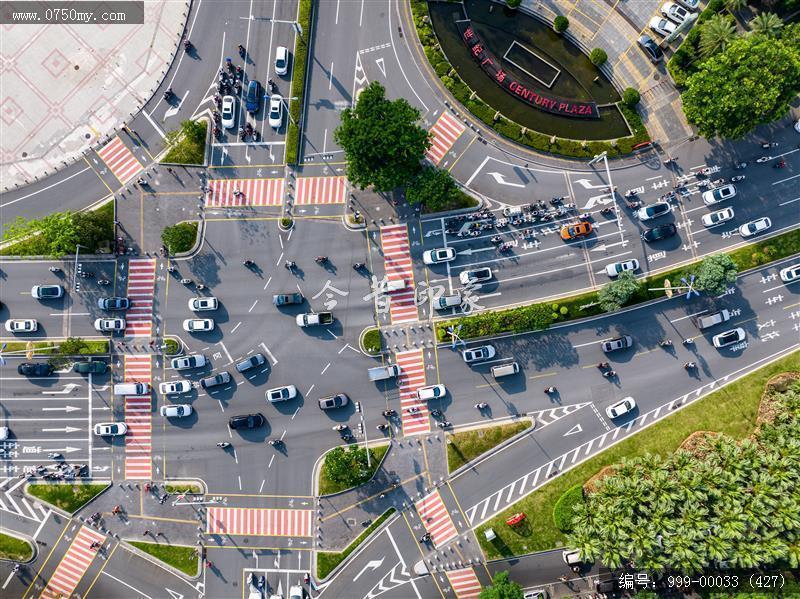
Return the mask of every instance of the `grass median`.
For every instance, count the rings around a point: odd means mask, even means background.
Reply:
[[[299,156],[300,136],[301,131],[300,124],[303,103],[308,56],[308,42],[311,32],[312,0],[300,0],[298,10],[298,24],[302,33],[296,36],[295,48],[292,66],[291,100],[289,108],[289,123],[287,128],[285,152],[285,164],[297,164]]]
[[[31,559],[33,555],[33,548],[27,541],[4,533],[0,533],[0,559],[6,560],[10,560],[18,562],[25,562]]]
[[[27,489],[29,494],[41,500],[51,504],[71,514],[75,512],[108,487],[108,484],[30,484]]]
[[[325,578],[360,545],[363,541],[387,519],[395,512],[395,508],[390,508],[369,525],[370,526],[341,552],[317,552],[317,579],[321,580]]]
[[[365,467],[362,476],[348,478],[346,482],[342,479],[329,475],[329,471],[343,475],[342,469],[350,470],[359,465],[347,460],[329,465],[325,463],[331,458],[339,457],[336,448],[326,455],[325,461],[320,469],[318,495],[328,495],[341,492],[368,482],[374,475],[389,447],[388,445],[370,448],[370,468]],[[349,456],[350,451],[359,451],[359,448],[345,448],[345,456]]]
[[[472,460],[492,449],[501,443],[532,426],[530,420],[508,424],[455,433],[447,435],[447,449],[448,471],[452,473],[456,469],[468,463]]]
[[[477,528],[476,533],[487,560],[556,548],[565,545],[566,537],[555,525],[553,515],[556,504],[561,496],[576,485],[581,485],[605,467],[619,462],[623,459],[651,454],[668,455],[674,452],[688,436],[697,431],[710,431],[723,433],[736,438],[744,438],[753,432],[763,389],[768,380],[777,374],[790,371],[800,371],[800,352],[797,351],[713,393],[569,470]],[[504,521],[517,512],[525,512],[528,516],[527,525],[512,530]],[[498,537],[493,541],[487,541],[484,533],[487,528],[492,528]]]
[[[23,354],[32,350],[34,356],[51,356],[62,354],[62,345],[63,341],[52,340],[38,342],[28,341],[9,342],[4,345],[3,354],[7,356],[11,354]],[[74,338],[72,339],[80,342],[80,347],[73,353],[68,354],[85,356],[104,355],[109,354],[109,342],[106,340],[85,340]],[[67,346],[63,349],[74,349],[73,347]]]
[[[197,549],[191,546],[175,545],[152,543],[137,541],[128,541],[131,545],[142,551],[190,576],[194,577],[198,574],[199,564],[199,557]]]
[[[169,493],[181,493],[202,494],[202,489],[198,484],[190,483],[167,483],[166,486],[166,491]]]

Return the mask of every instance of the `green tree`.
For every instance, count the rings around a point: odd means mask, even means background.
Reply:
[[[517,9],[521,4],[521,0],[506,0],[506,3],[509,8],[513,9]]]
[[[361,447],[351,447],[346,449],[342,447],[336,447],[326,454],[323,466],[323,471],[326,477],[333,482],[345,485],[354,486],[364,483],[369,477],[369,469],[367,465],[367,451]]]
[[[759,34],[772,38],[779,36],[783,27],[783,22],[777,15],[771,12],[761,12],[750,22],[752,33]]]
[[[568,29],[569,25],[569,21],[567,17],[563,15],[559,15],[555,17],[553,24],[554,30],[559,33],[562,33]]]
[[[84,355],[90,353],[89,348],[85,340],[81,338],[70,337],[59,344],[58,355],[51,358],[47,361],[55,368],[58,369],[70,362],[69,357],[80,355]]]
[[[596,66],[599,67],[607,61],[608,57],[606,51],[601,48],[594,48],[590,53],[589,57],[591,62]]]
[[[425,166],[406,188],[406,200],[412,204],[424,204],[430,212],[434,212],[446,209],[448,205],[459,192],[449,172],[432,166]]]
[[[623,102],[628,106],[632,108],[636,106],[640,101],[641,98],[640,93],[636,88],[629,87],[624,90],[623,95]]]
[[[740,11],[744,9],[748,4],[748,0],[725,0],[725,5],[726,9],[732,13]]]
[[[205,121],[184,120],[179,129],[167,133],[165,139],[167,146],[171,146],[167,154],[164,158],[164,162],[183,164],[202,164],[204,160],[207,125]]]
[[[194,246],[197,235],[197,223],[179,223],[175,225],[166,227],[162,232],[161,237],[163,243],[171,254],[179,253],[188,251]]]
[[[598,300],[603,310],[609,312],[618,310],[627,303],[630,298],[640,289],[640,283],[636,278],[633,273],[627,271],[622,273],[614,280],[602,287],[598,294]]]
[[[523,594],[522,587],[517,583],[510,580],[508,571],[500,571],[495,574],[492,580],[492,585],[482,589],[478,596],[478,599],[523,599]]]
[[[729,255],[720,253],[708,256],[701,261],[696,274],[695,288],[711,295],[718,295],[722,293],[727,289],[728,285],[735,282],[738,274],[737,265]]]
[[[719,136],[733,139],[742,137],[758,125],[772,122],[784,116],[789,111],[789,104],[800,90],[800,50],[783,39],[770,39],[758,34],[737,39],[728,48],[705,61],[698,72],[689,77],[686,82],[687,88],[682,97],[686,118],[696,125],[701,134],[707,137]]]
[[[728,45],[736,38],[736,28],[734,19],[728,15],[718,13],[709,18],[702,26],[700,33],[700,41],[699,43],[700,53],[703,58],[707,58],[725,50]]]
[[[355,106],[344,110],[341,115],[341,122],[334,132],[334,139],[344,150],[347,163],[347,177],[351,183],[362,189],[372,185],[378,192],[386,192],[409,183],[421,169],[420,162],[431,143],[428,132],[416,123],[421,114],[404,99],[391,101],[386,98],[384,88],[377,82],[373,82],[360,93]]]

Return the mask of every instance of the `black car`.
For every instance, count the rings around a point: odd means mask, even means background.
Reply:
[[[302,293],[296,292],[298,293],[280,294],[273,295],[273,302],[275,306],[281,306],[286,305],[299,304],[303,303],[304,299]]]
[[[54,369],[49,363],[41,363],[25,362],[20,364],[19,363],[17,370],[19,375],[32,376],[48,376],[53,373]]]
[[[99,360],[94,360],[90,361],[75,362],[72,369],[74,373],[86,374],[90,373],[95,374],[101,374],[105,373],[108,367],[106,362]]]
[[[128,298],[124,297],[110,297],[106,298],[98,298],[98,307],[103,310],[127,310],[130,306],[130,302]]]
[[[676,225],[672,223],[667,223],[647,230],[640,235],[642,239],[647,242],[653,242],[666,239],[676,235],[677,231]]]
[[[217,374],[203,379],[199,382],[204,389],[208,389],[217,386],[229,383],[231,380],[231,375],[226,371]]]
[[[255,413],[257,414],[239,415],[231,417],[228,424],[231,429],[245,428],[250,429],[262,427],[265,423],[265,419],[261,413]]]
[[[650,36],[644,34],[638,38],[637,42],[649,59],[655,64],[663,60],[663,51],[654,41]]]

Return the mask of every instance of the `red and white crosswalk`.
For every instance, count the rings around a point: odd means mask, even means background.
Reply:
[[[129,428],[125,438],[125,479],[152,479],[152,399],[150,394],[138,396],[125,396],[125,422]],[[150,384],[152,380],[151,367],[151,355],[146,354],[126,355],[124,361],[124,382],[141,382]]]
[[[403,290],[388,292],[389,307],[392,324],[411,322],[418,320],[418,310],[415,301],[415,287],[407,226],[404,224],[381,227],[380,232],[386,278],[389,282],[405,280],[406,286]]]
[[[416,503],[415,506],[420,517],[435,546],[441,546],[457,536],[457,531],[438,490],[434,491]]]
[[[463,132],[466,127],[448,112],[443,112],[437,121],[430,130],[431,136],[431,146],[425,155],[434,165],[438,165]]]
[[[238,508],[218,507],[209,507],[207,513],[207,534],[216,534],[268,536],[312,536],[313,510],[301,509]]]
[[[115,136],[112,140],[97,152],[98,154],[114,175],[123,185],[143,169],[143,166],[129,149],[125,145],[119,137]]]
[[[97,554],[97,550],[91,548],[91,543],[96,542],[102,543],[106,539],[103,535],[86,527],[82,526],[75,537],[41,594],[39,598],[52,599],[59,599],[63,597],[70,597]]]
[[[473,568],[465,568],[457,570],[447,571],[446,574],[453,590],[458,599],[471,599],[476,597],[480,594],[481,588],[481,584]]]
[[[398,382],[402,421],[403,434],[406,436],[418,434],[424,434],[430,432],[429,412],[426,402],[418,400],[417,390],[425,384],[425,368],[422,350],[413,350],[394,354],[396,362],[401,368],[401,373],[398,378]],[[420,412],[410,413],[406,410],[412,407],[418,407]]]
[[[340,204],[345,202],[347,197],[347,182],[345,176],[326,176],[322,177],[302,177],[296,179],[296,198],[295,203],[299,205],[316,204]]]
[[[126,324],[125,335],[129,337],[150,337],[152,333],[153,310],[155,283],[156,259],[133,259],[128,262],[128,272],[127,296],[132,304],[125,314]]]
[[[209,190],[206,205],[210,207],[266,206],[281,206],[283,201],[285,181],[281,178],[263,178],[259,179],[224,179],[208,180],[208,186]]]

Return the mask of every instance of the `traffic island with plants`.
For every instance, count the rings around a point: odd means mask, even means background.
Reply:
[[[193,221],[191,222],[183,222],[164,228],[161,235],[162,242],[170,254],[180,254],[188,252],[193,249],[197,241],[198,227],[198,223]]]
[[[68,255],[74,255],[77,245],[81,245],[81,254],[110,253],[114,239],[114,202],[110,201],[95,209],[77,213],[69,211],[51,214],[39,219],[25,219],[19,215],[14,221],[3,224],[3,242],[8,244],[0,250],[0,255],[9,256],[46,256],[57,258]]]
[[[611,567],[624,557],[634,559],[639,568],[662,570],[666,566],[693,571],[697,563],[728,559],[734,566],[751,567],[747,554],[760,560],[780,558],[797,566],[797,540],[800,533],[800,520],[786,515],[797,512],[797,494],[788,490],[800,488],[800,446],[796,443],[800,430],[800,352],[795,352],[716,391],[566,471],[475,530],[486,557],[492,559],[568,546],[581,549],[588,558],[598,557]],[[524,527],[509,527],[505,520],[520,512],[542,516],[527,519]],[[724,535],[706,535],[707,528],[729,531]],[[484,533],[491,527],[497,538],[488,542]],[[675,557],[686,546],[685,560]],[[655,539],[661,534],[664,542],[660,549]],[[658,500],[658,521],[653,515]],[[776,550],[761,551],[768,545]]]
[[[27,562],[33,557],[33,548],[29,542],[23,539],[0,532],[0,560],[8,560],[16,562]]]
[[[367,482],[373,477],[390,446],[384,445],[370,448],[370,459],[367,458],[367,450],[362,447],[335,447],[326,454],[322,465],[319,471],[318,490],[318,495],[323,496],[342,492],[361,485]]]
[[[694,288],[712,295],[717,295],[725,291],[728,285],[734,282],[739,271],[751,270],[790,256],[800,253],[800,230],[794,230],[729,252],[708,256],[699,261],[650,277],[636,278],[630,273],[623,273],[599,290],[560,299],[555,302],[542,302],[504,310],[486,311],[454,319],[436,321],[436,334],[438,342],[451,342],[449,327],[460,326],[459,337],[464,340],[507,333],[521,333],[543,330],[554,324],[598,315],[664,297],[665,280],[674,283],[692,275],[696,276]]]
[[[30,353],[32,357],[49,357],[48,362],[55,368],[60,368],[76,357],[102,356],[110,354],[109,341],[105,340],[85,340],[81,338],[68,338],[64,340],[50,339],[46,341],[16,341],[6,343],[3,352],[3,356],[24,356]]]
[[[361,346],[363,351],[370,356],[376,356],[380,355],[382,348],[382,336],[378,328],[373,327],[365,330],[361,337]]]
[[[28,494],[52,505],[70,514],[74,513],[110,486],[110,484],[72,484],[57,483],[53,484],[29,484],[26,490]]]
[[[525,421],[454,433],[446,434],[446,440],[448,467],[450,473],[461,467],[523,431],[532,428],[532,423],[529,419]]]
[[[179,129],[166,133],[165,144],[169,148],[162,160],[164,164],[203,165],[205,161],[205,153],[208,124],[205,120],[184,120]]]
[[[289,121],[286,134],[285,159],[286,164],[297,164],[299,158],[300,138],[301,131],[300,124],[304,96],[308,56],[308,41],[311,37],[311,29],[313,0],[300,0],[298,10],[298,19],[297,23],[301,32],[296,38],[292,67],[291,95],[293,96],[289,106]]]
[[[375,520],[351,543],[342,552],[327,552],[321,551],[316,554],[317,563],[316,578],[319,580],[323,580],[342,562],[356,549],[379,527],[396,511],[395,508],[390,508]]]
[[[128,541],[131,545],[164,563],[182,572],[191,577],[197,576],[199,572],[199,553],[196,547],[189,546],[153,543],[137,541]]]

